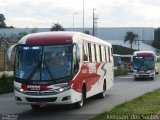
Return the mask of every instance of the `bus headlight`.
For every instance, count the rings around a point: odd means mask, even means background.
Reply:
[[[71,85],[67,85],[69,86],[66,86],[62,87],[64,86],[57,88],[59,89],[55,89],[56,92],[61,93],[66,91],[70,89],[71,89]]]
[[[18,92],[23,93],[24,91],[24,89],[16,87],[13,88]]]
[[[149,71],[145,72],[149,74],[154,73],[154,70],[148,70]]]
[[[137,71],[138,70],[134,70],[133,68],[133,73],[136,73]]]

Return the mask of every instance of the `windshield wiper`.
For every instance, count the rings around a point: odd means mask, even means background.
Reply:
[[[40,69],[41,67],[42,62],[41,61],[37,64],[39,65],[36,65],[30,74],[28,78],[30,81],[37,70],[42,70]]]
[[[50,74],[51,79],[54,80],[54,78],[51,71],[50,70],[47,64],[46,63],[45,61],[44,64],[46,68],[46,71],[47,69],[49,76]]]

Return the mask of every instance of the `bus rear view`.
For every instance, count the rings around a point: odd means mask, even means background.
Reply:
[[[133,66],[133,72],[134,78],[135,80],[139,78],[149,78],[154,79],[155,75],[155,55],[153,51],[137,51],[135,52],[134,52],[132,60]]]

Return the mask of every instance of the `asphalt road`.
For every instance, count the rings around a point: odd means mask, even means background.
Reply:
[[[144,80],[134,81],[132,77],[130,75],[126,76],[116,77],[115,80],[114,87],[108,91],[107,92],[106,97],[103,99],[94,98],[94,97],[87,100],[85,106],[82,107],[84,108],[78,109],[73,109],[72,106],[67,106],[69,105],[63,106],[48,106],[43,108],[38,111],[33,111],[30,106],[26,105],[16,105],[14,101],[14,94],[12,93],[1,95],[0,96],[0,111],[1,117],[3,114],[3,116],[7,114],[12,115],[16,115],[18,116],[18,120],[87,120],[92,117],[106,110],[109,110],[115,106],[122,103],[126,101],[128,101],[134,98],[142,95],[147,92],[151,91],[155,89],[160,88],[160,75],[157,75],[154,81],[152,80]]]

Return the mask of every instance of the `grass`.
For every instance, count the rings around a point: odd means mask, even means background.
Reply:
[[[1,78],[0,79],[0,94],[8,93],[13,91],[13,76],[8,76],[4,74],[3,74]]]
[[[92,120],[109,120],[114,117],[122,117],[126,116],[126,119],[124,117],[124,120],[129,120],[132,118],[130,117],[136,117],[138,118],[133,120],[144,120],[151,119],[151,117],[157,117],[158,114],[160,114],[160,89],[158,89],[152,92],[147,93],[144,95],[140,97],[136,98],[131,101],[129,101],[120,105],[116,106],[116,107],[109,111],[107,111],[91,119]]]
[[[117,69],[115,69],[114,72],[114,77],[118,76],[127,75],[128,73],[129,72],[125,69],[119,68]]]

